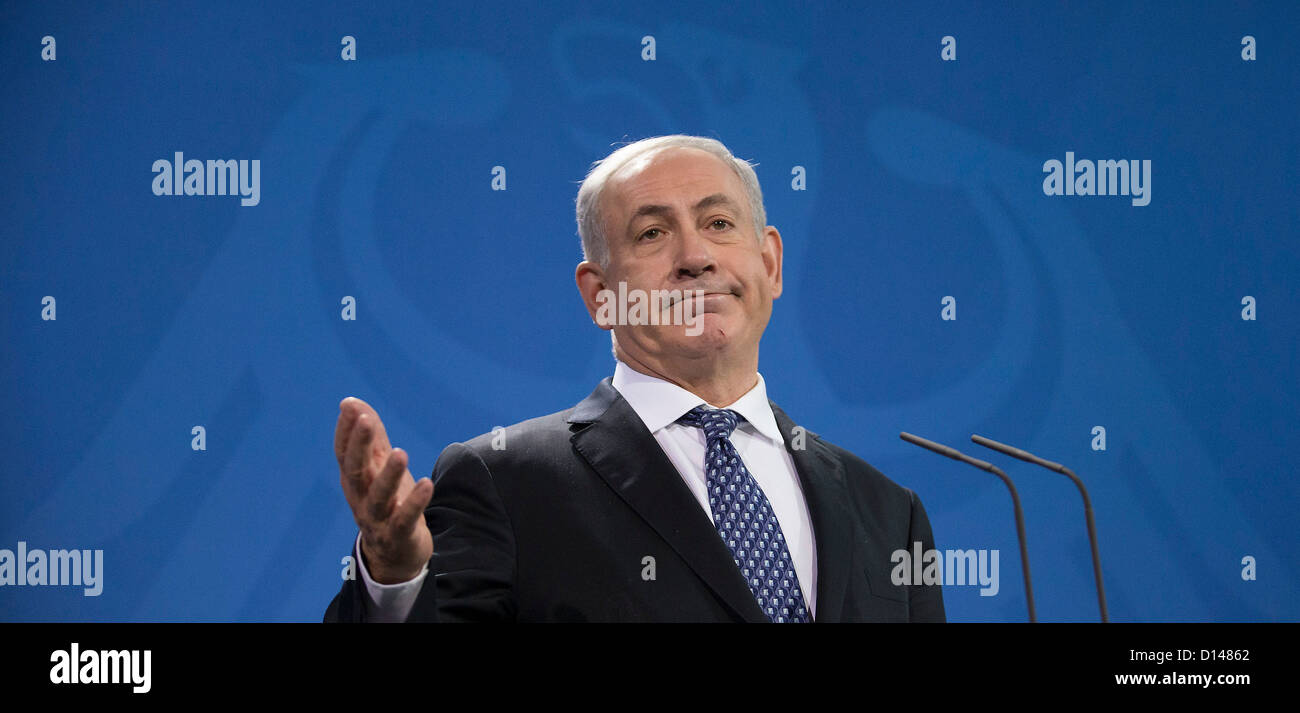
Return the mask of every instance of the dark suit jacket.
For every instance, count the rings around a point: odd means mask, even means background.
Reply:
[[[607,379],[574,408],[507,427],[504,450],[492,449],[492,433],[446,447],[434,466],[434,496],[425,514],[435,544],[430,570],[407,621],[767,621],[711,521],[637,414]],[[816,621],[945,621],[941,587],[891,584],[891,553],[919,541],[926,550],[934,547],[930,523],[918,497],[852,454],[807,432],[803,449],[791,448],[795,423],[773,403],[774,414],[796,467],[811,516],[817,559]],[[365,583],[358,577],[345,583],[325,613],[325,621],[362,621]]]

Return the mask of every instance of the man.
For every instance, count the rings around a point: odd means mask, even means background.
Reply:
[[[585,259],[575,270],[578,290],[597,325],[612,330],[615,374],[573,408],[506,428],[504,449],[492,449],[492,434],[448,446],[434,465],[434,481],[412,479],[404,451],[391,447],[376,411],[357,398],[343,400],[334,437],[342,488],[361,531],[353,551],[361,576],[345,583],[326,613],[325,621],[944,621],[942,594],[938,585],[893,585],[893,551],[934,548],[930,524],[918,498],[857,457],[805,431],[767,399],[765,381],[757,371],[759,343],[782,287],[782,236],[767,223],[754,169],[713,139],[669,135],[626,145],[595,165],[578,191],[577,218]],[[610,294],[658,294],[638,320],[634,310],[608,310]]]

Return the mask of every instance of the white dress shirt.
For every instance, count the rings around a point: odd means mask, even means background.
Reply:
[[[763,377],[759,373],[756,385],[734,403],[720,407],[731,409],[743,417],[730,438],[748,469],[764,492],[783,531],[801,590],[811,618],[815,617],[817,573],[815,540],[811,520],[797,472],[770,407]],[[619,360],[611,383],[638,415],[711,521],[704,462],[706,439],[702,429],[677,423],[677,419],[697,406],[715,407],[692,393],[670,382],[638,372]],[[363,562],[357,562],[370,601],[365,602],[365,621],[399,622],[404,620],[412,607],[428,572],[427,567],[412,581],[391,585],[380,584],[372,580]]]

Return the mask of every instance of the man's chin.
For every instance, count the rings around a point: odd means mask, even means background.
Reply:
[[[731,346],[737,331],[727,320],[714,313],[699,314],[684,325],[673,326],[665,336],[664,345],[681,354],[703,356],[724,351]]]

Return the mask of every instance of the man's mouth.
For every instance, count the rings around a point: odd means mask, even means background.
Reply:
[[[697,300],[701,311],[709,311],[708,306],[723,302],[727,297],[737,297],[734,291],[728,290],[683,290],[680,297],[671,296],[664,300],[664,309],[671,309],[679,303],[688,300]]]

